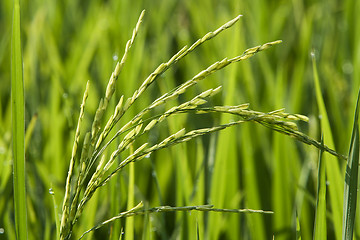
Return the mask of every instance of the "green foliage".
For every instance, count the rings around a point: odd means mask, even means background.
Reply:
[[[322,160],[327,181],[326,230],[321,230],[320,235],[340,240],[343,223],[343,205],[346,164],[342,155],[337,158],[326,152],[346,154],[349,150],[356,97],[359,86],[359,54],[360,34],[359,18],[360,4],[356,0],[334,1],[203,1],[93,1],[84,2],[74,1],[46,1],[22,2],[22,41],[25,91],[26,161],[28,239],[56,239],[59,235],[64,195],[70,200],[64,202],[65,210],[76,216],[71,210],[84,196],[84,189],[76,196],[77,177],[86,158],[86,151],[82,153],[84,146],[91,152],[101,138],[105,144],[129,122],[134,125],[104,148],[101,155],[83,171],[90,174],[83,180],[88,184],[104,156],[104,166],[126,135],[130,138],[138,134],[138,142],[131,143],[135,153],[183,142],[179,145],[164,148],[133,164],[134,174],[128,167],[122,168],[103,186],[98,188],[86,203],[72,231],[72,239],[79,239],[84,232],[100,224],[101,228],[84,235],[83,239],[126,239],[126,232],[133,231],[135,239],[235,239],[239,238],[272,239],[313,238],[317,205],[317,181],[325,175],[318,173],[319,148],[323,145],[317,141],[324,132],[325,145]],[[11,1],[0,1],[0,27],[3,33],[0,38],[0,228],[5,239],[15,239],[14,204],[12,198],[10,66]],[[193,50],[187,57],[171,65],[165,65],[183,46],[191,44],[239,14],[243,15],[233,27]],[[166,93],[176,93],[203,70],[207,78],[190,87],[182,94],[165,95],[168,101],[159,101],[160,106],[147,109],[141,121],[133,117]],[[245,49],[251,54],[255,46],[281,38],[283,43],[251,58],[237,63]],[[269,210],[275,214],[240,214],[210,211],[209,204],[218,209],[246,209]],[[127,149],[116,156],[107,173],[112,173],[129,156],[137,157]],[[282,108],[291,113],[300,113],[309,117],[309,123],[299,122],[290,124]],[[145,8],[146,12],[134,43],[127,43],[140,13]],[[104,221],[132,211],[144,212],[133,217],[133,225],[130,230],[123,216],[102,225]],[[108,88],[108,81],[113,70],[121,71],[112,87]],[[313,73],[310,55],[313,48],[316,54],[317,74]],[[151,86],[142,85],[151,72],[158,73],[155,81],[150,77]],[[89,81],[86,104],[79,108]],[[208,89],[215,93],[210,98],[202,96]],[[355,222],[354,235],[359,237],[360,229]],[[143,208],[130,209],[139,202],[143,202]],[[216,72],[211,71],[228,63],[228,67]],[[107,125],[109,119],[115,119],[118,125]],[[130,203],[129,193],[134,192],[134,203]],[[125,64],[117,65],[124,53]],[[187,142],[189,136],[200,137]],[[133,94],[136,89],[140,89],[141,95]],[[283,125],[272,125],[279,122],[288,122]],[[224,109],[224,105],[238,107]],[[189,207],[183,211],[175,207]],[[201,109],[189,110],[194,105]],[[148,126],[147,133],[139,135]],[[181,50],[178,56],[189,50]],[[208,103],[199,105],[205,99]],[[205,133],[223,130],[213,134]],[[253,111],[245,103],[250,103]],[[166,121],[160,118],[165,114]]]

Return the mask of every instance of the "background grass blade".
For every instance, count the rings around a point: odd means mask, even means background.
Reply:
[[[218,143],[216,148],[215,159],[213,167],[210,171],[213,175],[210,175],[211,181],[210,199],[209,202],[217,206],[227,208],[225,207],[239,208],[239,200],[238,183],[236,179],[238,175],[239,177],[238,154],[235,150],[237,148],[236,141],[237,136],[233,129],[227,129],[226,131],[220,132],[217,139]],[[219,239],[222,231],[228,232],[230,240],[235,236],[239,236],[240,229],[237,227],[240,220],[238,216],[221,216],[213,214],[209,214],[208,239]],[[223,96],[224,101],[224,105],[230,105],[237,101],[235,100],[242,101],[236,98],[235,88],[237,79],[236,68],[227,70],[224,76],[226,80],[224,83],[224,91],[227,94]],[[229,43],[229,47],[226,49],[229,54],[233,51],[237,52],[241,48],[238,29],[234,28],[235,32]],[[225,123],[231,121],[231,116],[227,115],[223,115],[220,120],[221,123]],[[239,9],[238,5],[234,4],[234,9]],[[225,174],[228,177],[224,178]],[[230,231],[227,229],[233,229]]]
[[[301,240],[301,228],[299,218],[297,213],[296,215],[296,240]]]
[[[20,23],[20,6],[19,1],[14,1],[13,24],[12,28],[11,59],[11,85],[12,119],[12,130],[13,152],[13,166],[14,170],[13,173],[15,216],[16,235],[18,240],[23,240],[27,239],[27,224],[26,201],[25,174],[25,129],[24,110],[25,106],[24,101],[23,63],[22,62]]]
[[[332,156],[326,154],[323,156],[326,168],[326,175],[329,185],[328,185],[330,200],[330,204],[332,212],[332,221],[335,232],[336,239],[341,239],[342,214],[341,211],[343,202],[340,194],[338,194],[343,192],[343,188],[341,184],[343,178],[340,169],[338,159]],[[313,75],[315,87],[316,95],[317,102],[320,116],[321,129],[324,135],[324,144],[333,149],[335,149],[334,140],[333,142],[332,132],[327,112],[321,90],[320,82],[317,70],[315,55],[314,50],[311,54],[312,58],[313,68]]]
[[[322,238],[327,235],[326,214],[326,180],[325,165],[323,161],[323,150],[320,150],[319,156],[318,173],[318,183],[317,192],[316,211],[315,215],[314,236],[314,240],[320,239],[324,239]],[[322,144],[324,143],[322,137]]]
[[[134,191],[135,185],[134,187],[135,175],[135,168],[134,163],[130,163],[132,164],[129,164],[129,175],[128,190],[127,209],[130,209],[134,207]],[[134,238],[134,233],[135,229],[134,222],[134,218],[126,218],[125,233],[125,240],[133,240]],[[131,145],[130,149],[132,149],[129,151],[133,152],[133,148]]]
[[[347,164],[346,168],[345,179],[344,197],[343,218],[343,223],[342,238],[347,240],[353,238],[353,234],[355,218],[356,210],[358,180],[359,156],[359,126],[358,122],[359,114],[359,102],[360,92],[359,92],[356,104],[356,108],[355,112],[353,129],[352,134]]]

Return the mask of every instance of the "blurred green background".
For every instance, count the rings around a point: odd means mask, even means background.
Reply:
[[[236,105],[249,102],[252,109],[265,112],[285,107],[287,112],[304,114],[310,117],[310,122],[299,126],[302,131],[316,139],[320,139],[319,113],[316,101],[310,53],[315,53],[323,96],[328,114],[336,151],[347,154],[351,132],[354,107],[359,84],[360,38],[360,1],[353,0],[277,1],[254,0],[234,1],[173,1],[150,1],[106,0],[79,1],[75,0],[53,1],[21,1],[21,11],[26,113],[26,125],[28,130],[32,119],[34,124],[26,150],[29,239],[56,239],[55,218],[59,216],[79,108],[86,81],[90,80],[90,91],[86,109],[84,129],[89,128],[100,98],[104,95],[107,83],[118,59],[120,59],[141,11],[146,10],[145,18],[125,66],[118,80],[113,107],[120,96],[130,97],[148,75],[161,63],[166,61],[185,45],[190,45],[199,38],[240,14],[244,15],[234,26],[200,47],[163,75],[128,112],[121,124],[162,94],[192,77],[215,61],[240,55],[245,49],[267,42],[282,39],[283,43],[261,53],[248,60],[232,65],[203,81],[170,106],[181,102],[210,87],[223,86],[222,92],[213,99],[211,104]],[[273,215],[202,213],[197,212],[156,214],[135,218],[135,239],[196,239],[198,234],[201,239],[272,239],[295,239],[296,213],[299,217],[302,239],[312,239],[315,212],[318,150],[253,123],[247,123],[219,133],[160,151],[135,165],[135,202],[143,201],[150,207],[165,205],[177,206],[211,204],[218,208],[249,208],[275,211]],[[12,1],[0,1],[0,228],[4,229],[0,239],[15,239],[12,193],[10,75],[10,41],[12,21]],[[99,191],[89,203],[74,230],[74,239],[96,224],[126,209],[128,174],[126,170]],[[231,121],[233,116],[208,115],[175,116],[150,136],[148,142],[155,143],[183,127],[193,129]],[[119,239],[120,229],[125,225],[123,220],[94,232],[87,239]],[[339,239],[337,206],[328,199],[328,239]],[[334,164],[339,164],[342,178],[337,180],[343,184],[345,162],[333,159]],[[49,192],[50,188],[54,190],[56,206]],[[356,227],[356,236],[360,238],[360,228]]]

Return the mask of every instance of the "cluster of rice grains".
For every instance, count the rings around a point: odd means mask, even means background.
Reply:
[[[256,122],[279,132],[292,136],[301,141],[317,147],[336,155],[337,153],[313,140],[297,130],[296,124],[291,121],[298,120],[307,121],[307,117],[301,115],[284,113],[284,109],[265,113],[250,110],[248,103],[237,106],[225,106],[201,107],[208,101],[206,100],[221,91],[221,87],[204,91],[192,99],[166,111],[161,115],[148,118],[143,118],[149,111],[181,95],[189,88],[213,73],[233,63],[245,60],[257,53],[281,42],[277,41],[271,42],[245,50],[242,55],[230,59],[226,58],[211,65],[189,80],[153,101],[150,105],[138,113],[128,122],[119,129],[110,140],[105,141],[110,132],[130,107],[160,75],[200,45],[214,37],[237,22],[241,16],[239,15],[216,30],[208,33],[189,47],[185,46],[168,61],[159,65],[145,80],[139,88],[124,103],[124,95],[120,98],[111,117],[107,121],[105,127],[101,129],[104,113],[108,108],[109,102],[114,93],[116,81],[123,67],[137,34],[144,15],[144,10],[140,16],[131,38],[127,43],[123,57],[117,64],[107,86],[105,96],[100,102],[94,118],[91,130],[85,134],[80,156],[77,160],[81,124],[84,114],[84,108],[89,88],[89,81],[87,84],[80,110],[66,183],[66,187],[62,210],[62,216],[60,230],[60,239],[69,239],[74,225],[81,215],[85,205],[93,195],[97,188],[105,184],[113,176],[131,162],[139,161],[153,152],[172,145],[188,141],[199,136],[221,130],[234,125],[251,121]],[[145,143],[130,153],[121,163],[114,167],[115,160],[120,153],[127,149],[142,135],[148,132],[158,124],[174,114],[190,112],[205,114],[214,112],[238,115],[239,120],[222,125],[188,131],[183,128],[160,142],[151,146]],[[115,151],[108,158],[103,152],[114,139],[121,139]],[[121,216],[135,215],[134,211],[141,211],[141,204],[134,208],[125,212]],[[208,211],[215,210],[210,207],[190,207],[189,210],[197,210]],[[75,164],[79,164],[79,171],[74,171]],[[90,171],[94,165],[96,167],[95,171]]]

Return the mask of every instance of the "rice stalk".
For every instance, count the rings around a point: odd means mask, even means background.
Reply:
[[[120,99],[119,103],[115,110],[115,114],[111,117],[106,126],[103,132],[100,136],[96,145],[96,150],[105,138],[112,128],[120,119],[123,115],[130,107],[136,100],[157,78],[173,65],[183,58],[188,54],[194,50],[200,45],[216,36],[221,32],[229,28],[238,21],[241,16],[240,15],[228,22],[223,25],[216,30],[208,33],[200,39],[199,39],[189,47],[185,46],[177,53],[172,57],[170,58],[168,62],[160,64],[153,73],[151,73],[148,77],[142,84],[139,89],[135,91],[132,97],[128,99],[122,108],[122,99]],[[135,34],[138,30],[139,24],[142,20],[142,16],[139,17],[139,21],[134,31]],[[133,34],[132,40],[137,35]],[[133,40],[129,42],[133,43]],[[144,11],[143,10],[142,15],[143,15]]]
[[[207,101],[221,90],[221,86],[214,89],[209,89],[199,94],[190,100],[173,107],[156,116],[145,117],[151,110],[177,98],[201,80],[233,63],[245,60],[260,52],[280,43],[280,40],[263,44],[246,50],[240,55],[229,59],[225,58],[214,63],[194,76],[194,77],[158,98],[134,116],[131,120],[126,123],[106,142],[104,142],[113,128],[132,105],[158,77],[201,44],[211,39],[224,30],[230,27],[239,20],[240,15],[214,31],[208,33],[189,47],[185,46],[166,62],[159,65],[144,81],[131,97],[124,101],[124,96],[120,97],[112,115],[106,122],[105,127],[101,130],[104,114],[108,108],[109,102],[115,90],[115,83],[124,65],[130,49],[133,44],[143,18],[144,12],[142,12],[134,30],[131,39],[127,42],[123,58],[116,66],[109,80],[104,98],[100,100],[90,131],[85,133],[80,159],[76,159],[78,148],[80,132],[80,125],[84,112],[84,107],[88,89],[87,85],[81,107],[69,169],[64,200],[60,234],[60,239],[69,239],[74,226],[82,214],[87,202],[91,199],[98,188],[104,185],[116,174],[129,164],[139,161],[152,153],[161,149],[192,140],[197,137],[216,132],[232,126],[248,122],[254,122],[259,123],[271,129],[293,137],[302,142],[315,146],[341,158],[346,158],[327,147],[322,145],[315,140],[298,131],[297,126],[293,121],[308,121],[307,117],[299,114],[288,114],[282,109],[264,113],[248,109],[248,103],[236,106],[226,106],[202,107]],[[206,114],[213,113],[238,115],[239,120],[216,126],[191,130],[181,129],[159,142],[152,145],[140,142],[139,138],[173,115],[190,113]],[[171,208],[165,207],[155,208],[154,211],[188,211],[193,210],[204,211],[233,212],[222,209],[214,209],[200,206],[196,207]],[[141,145],[126,156],[124,160],[115,166],[115,161],[121,153],[132,146]],[[104,153],[105,149],[116,139],[120,140],[115,150],[108,157]],[[132,216],[138,210],[139,206],[121,214],[122,217]],[[76,162],[80,165],[76,181],[71,181],[75,175],[74,167]],[[97,162],[95,170],[91,169]],[[127,231],[134,231],[132,227]],[[74,187],[71,182],[75,182]]]
[[[233,63],[241,61],[249,58],[256,53],[266,49],[276,44],[282,43],[280,41],[274,41],[255,47],[246,50],[242,55],[229,59],[226,58],[219,62],[216,62],[204,70],[199,73],[191,79],[182,84],[171,91],[163,95],[157,99],[145,109],[137,114],[134,118],[121,128],[103,148],[90,160],[89,168],[91,167],[95,160],[105,149],[111,142],[121,134],[126,131],[142,118],[142,117],[152,109],[161,105],[172,99],[177,98],[181,94],[182,94],[190,87],[198,83],[199,81],[204,79],[213,73]]]
[[[66,220],[69,218],[70,212],[70,205],[69,207],[70,201],[71,182],[73,175],[73,171],[75,164],[75,157],[76,155],[79,142],[80,134],[80,130],[81,124],[84,114],[84,109],[86,100],[88,96],[89,85],[88,81],[86,87],[83,97],[82,103],[80,108],[80,112],[77,125],[73,147],[70,162],[69,169],[66,182],[66,186],[64,199],[62,209],[62,216],[60,228],[61,236],[65,236],[69,233],[70,229],[69,222]]]
[[[184,211],[188,212],[193,211],[210,212],[226,213],[230,213],[265,214],[272,214],[275,212],[262,210],[246,209],[220,209],[216,208],[212,205],[187,206],[181,207],[177,207],[165,206],[155,207],[147,209],[143,209],[143,204],[141,201],[137,206],[127,211],[121,213],[114,217],[103,222],[84,232],[80,239],[84,237],[88,233],[95,230],[100,228],[116,220],[123,218],[135,216],[165,212],[171,212]]]

